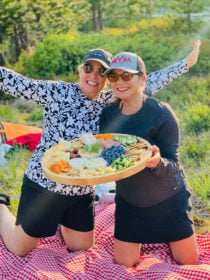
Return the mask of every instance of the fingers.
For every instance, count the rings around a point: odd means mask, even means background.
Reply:
[[[160,153],[155,154],[150,160],[148,160],[145,166],[148,168],[155,168],[159,165],[161,157],[160,158]]]
[[[196,41],[195,42],[194,40],[193,45],[195,49],[199,49],[201,45],[201,41],[199,40]]]
[[[147,148],[150,150],[154,153],[154,154],[160,151],[159,147],[155,145],[151,145]]]
[[[150,146],[149,149],[150,150],[152,151],[152,156],[146,163],[146,167],[149,168],[156,168],[160,162],[161,158],[160,151],[158,147],[154,145],[152,146]]]

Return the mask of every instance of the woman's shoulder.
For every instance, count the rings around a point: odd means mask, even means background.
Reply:
[[[177,122],[178,120],[170,104],[163,102],[153,97],[147,97],[146,101],[147,107],[150,110],[152,110],[153,114],[158,114],[162,120],[165,119],[169,120],[171,119],[175,119]]]
[[[146,101],[147,105],[150,109],[156,110],[167,113],[171,112],[172,113],[173,111],[170,105],[170,104],[163,102],[153,97],[147,97]]]

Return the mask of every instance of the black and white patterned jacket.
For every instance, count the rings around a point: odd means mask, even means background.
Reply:
[[[99,117],[103,108],[108,104],[114,100],[113,93],[111,90],[101,92],[97,100],[91,100],[82,93],[77,83],[69,83],[57,81],[47,81],[30,79],[12,71],[6,68],[0,67],[0,89],[11,95],[35,102],[43,107],[43,130],[41,140],[33,154],[25,173],[31,180],[37,183],[42,187],[54,192],[71,196],[87,194],[93,191],[93,186],[82,187],[65,185],[53,182],[47,179],[42,172],[41,163],[43,153],[62,138],[66,140],[71,140],[80,137],[83,133],[91,132],[94,134],[98,133]],[[185,59],[160,71],[154,72],[148,75],[146,87],[146,94],[152,95],[166,85],[171,81],[188,70]]]

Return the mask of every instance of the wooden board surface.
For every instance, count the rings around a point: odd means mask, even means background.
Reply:
[[[114,181],[117,181],[131,176],[139,172],[145,168],[146,161],[150,158],[151,158],[152,152],[149,150],[145,150],[141,155],[141,159],[132,166],[125,169],[121,171],[117,171],[113,173],[110,173],[98,176],[85,177],[81,177],[71,176],[63,174],[58,174],[51,172],[47,166],[46,165],[44,159],[42,162],[42,166],[43,172],[47,178],[58,183],[60,183],[68,185],[78,185],[82,186],[99,184],[106,183]],[[148,144],[146,145],[150,145],[146,140],[139,137],[138,138],[139,142],[142,142]],[[123,135],[128,136],[125,134],[113,134],[116,135]]]

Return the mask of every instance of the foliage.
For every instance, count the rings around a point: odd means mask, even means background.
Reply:
[[[189,132],[193,132],[197,134],[203,131],[206,131],[210,129],[210,111],[208,106],[207,105],[203,105],[199,103],[197,105],[190,107],[186,113],[186,130]]]
[[[207,166],[208,162],[203,163],[205,164],[201,164],[201,165],[197,170],[195,173],[192,168],[186,169],[187,173],[187,179],[189,183],[190,186],[195,194],[202,198],[205,202],[209,202],[209,192],[210,178],[208,173]]]
[[[143,18],[149,18],[151,19],[155,11],[155,2],[157,2],[158,1],[148,0],[135,0],[137,1],[131,0],[114,0],[110,1],[107,1],[105,8],[104,21],[106,27],[123,27],[125,28],[130,22],[134,21],[138,21],[142,19]]]
[[[70,72],[75,72],[80,61],[82,56],[81,54],[82,50],[80,47],[80,43],[79,36],[71,35],[48,35],[43,42],[39,43],[37,49],[35,50],[33,55],[23,52],[18,63],[16,65],[16,70],[22,72],[22,73],[35,78],[53,79],[57,75],[62,75],[66,74]],[[25,67],[22,67],[24,63]]]
[[[13,101],[15,98],[14,97],[9,95],[5,93],[3,92],[5,91],[0,90],[0,100],[1,102],[6,100]]]
[[[2,166],[0,169],[0,178],[1,186],[0,188],[1,192],[7,193],[8,194],[12,197],[10,209],[15,214],[17,209],[17,205],[19,200],[20,192],[22,184],[22,179],[30,157],[31,157],[31,151],[30,151],[24,146],[19,145],[15,145],[14,144],[13,149],[10,153],[7,153],[6,158],[8,162],[7,166],[3,168]]]
[[[193,190],[197,195],[201,196],[204,201],[208,201],[209,193],[209,186],[210,184],[209,169],[210,150],[209,137],[210,137],[209,132],[205,132],[198,137],[196,135],[190,136],[185,135],[187,134],[182,133],[182,142],[180,156],[181,154],[181,161],[183,164],[187,175],[187,179],[190,185]]]
[[[120,51],[124,50],[136,52],[143,57],[147,66],[147,73],[151,72],[166,66],[173,62],[185,57],[192,48],[191,42],[198,37],[193,33],[186,34],[181,32],[174,34],[175,28],[175,19],[169,15],[163,18],[156,18],[149,20],[145,19],[135,23],[131,22],[126,28],[114,28],[108,29],[95,33],[84,34],[79,32],[74,32],[63,35],[51,34],[45,37],[44,41],[37,44],[37,48],[28,52],[23,51],[15,67],[17,71],[34,78],[55,79],[61,77],[69,81],[75,81],[77,68],[87,50],[91,48],[103,48],[115,54]],[[208,73],[210,69],[210,62],[208,58],[210,54],[210,41],[208,35],[204,32],[203,38],[199,38],[203,41],[201,48],[201,53],[199,59],[199,63],[191,70],[190,74],[202,75]],[[160,41],[158,36],[162,36]]]
[[[15,98],[14,102],[9,104],[1,104],[0,107],[0,122],[2,121],[18,123],[20,124],[41,127],[42,125],[42,112],[39,106],[23,100],[20,104],[20,99]]]
[[[0,108],[0,122],[1,120],[8,121],[16,121],[19,115],[19,111],[11,106],[12,105],[1,105]]]
[[[62,0],[45,0],[43,1],[39,0],[35,1],[31,0],[22,0],[18,1],[12,0],[1,0],[0,7],[0,30],[3,35],[0,35],[0,41],[8,39],[10,43],[9,46],[9,51],[12,52],[12,56],[8,56],[11,63],[16,61],[22,49],[29,51],[31,46],[35,45],[35,40],[42,40],[45,35],[51,32],[58,34],[62,34],[68,32],[70,29],[75,30],[87,20],[84,13],[87,11],[84,8],[82,14],[80,13],[81,7],[85,8],[85,5],[76,0],[72,1]],[[5,50],[6,56],[7,54],[7,50]]]
[[[56,76],[60,76],[76,72],[78,66],[87,50],[91,48],[103,48],[114,53],[124,50],[136,52],[143,57],[150,72],[163,67],[167,62],[169,57],[173,56],[175,52],[175,46],[172,44],[167,44],[167,39],[162,39],[163,43],[156,39],[146,35],[139,36],[139,32],[131,27],[126,31],[122,29],[106,30],[102,32],[94,34],[89,34],[84,37],[80,33],[76,33],[69,35],[48,35],[43,42],[39,43],[37,47],[33,53],[29,53],[23,52],[19,59],[19,60],[15,67],[17,71],[34,78],[54,79]],[[110,40],[112,43],[110,46]]]
[[[62,34],[71,33],[77,30],[83,31],[84,34],[93,30],[98,31],[108,27],[124,28],[133,25],[140,21],[145,24],[150,28],[154,28],[154,23],[157,32],[160,32],[156,27],[158,27],[165,32],[173,32],[173,34],[184,30],[187,34],[189,31],[189,27],[181,15],[171,16],[170,25],[173,21],[173,29],[169,30],[167,26],[168,21],[165,17],[163,20],[157,19],[158,24],[155,23],[156,19],[155,12],[161,10],[171,11],[168,7],[168,1],[162,0],[103,0],[74,0],[70,1],[66,0],[18,0],[2,0],[0,3],[0,43],[1,45],[3,41],[3,47],[0,45],[0,61],[3,63],[7,62],[12,63],[16,62],[22,50],[29,52],[35,48],[38,42],[42,42],[44,38],[50,34]],[[201,11],[205,5],[209,5],[206,1],[186,0],[182,1],[176,0],[172,0],[173,6],[176,11],[182,11],[188,14],[188,19],[191,12]],[[198,23],[194,23],[190,21],[190,31],[197,29]]]
[[[37,121],[35,122],[39,121],[42,121],[43,117],[43,112],[41,107],[36,107],[30,115],[27,120],[32,121]]]
[[[181,0],[183,1],[177,0],[173,0],[172,5],[171,3],[171,8],[177,12],[183,14],[185,14],[187,17],[187,19],[189,27],[191,26],[191,14],[193,13],[197,13],[203,11],[204,7],[204,6],[201,1],[193,0]]]
[[[12,105],[15,109],[16,108],[23,113],[24,112],[29,113],[33,112],[34,109],[36,105],[32,102],[28,101],[24,101],[21,99],[14,98],[14,101]]]
[[[210,76],[204,77],[191,76],[191,68],[189,73],[182,76],[175,80],[169,85],[157,93],[158,98],[165,102],[172,103],[174,108],[178,111],[178,115],[183,116],[186,111],[197,103],[205,104],[209,104],[209,98],[208,94],[210,83]],[[185,124],[185,116],[181,124],[184,128]],[[190,78],[189,76],[190,73]]]
[[[187,136],[185,140],[183,140],[183,147],[182,151],[183,153],[183,157],[187,157],[193,159],[198,163],[199,163],[204,160],[207,156],[208,152],[210,149],[210,143],[209,143],[207,135],[203,136],[202,134],[202,137],[199,137],[193,136],[189,138]]]

